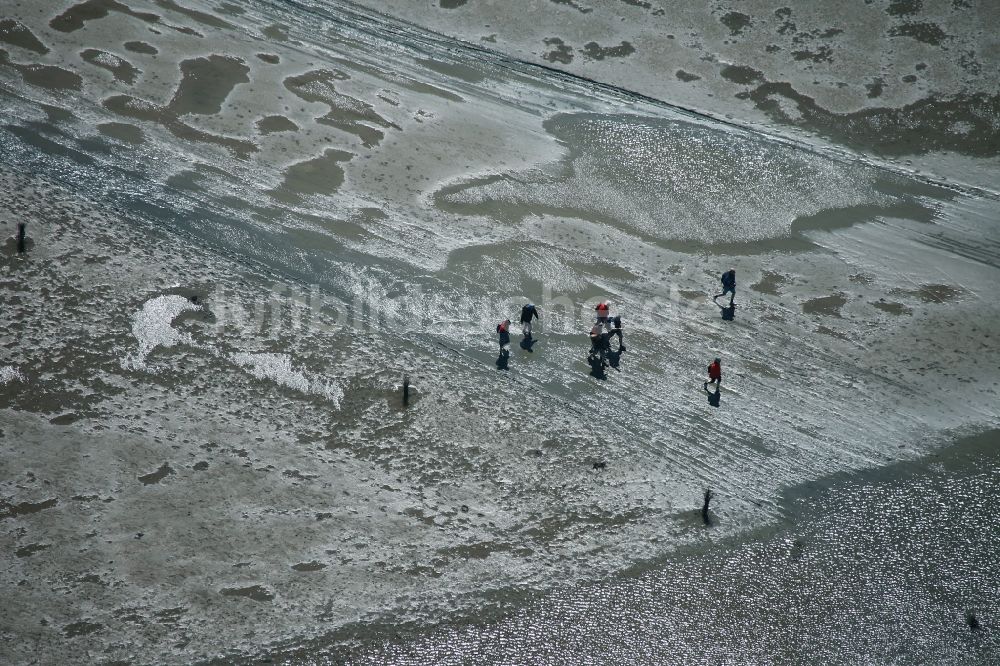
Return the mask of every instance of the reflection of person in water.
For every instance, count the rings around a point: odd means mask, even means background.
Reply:
[[[726,321],[733,321],[735,317],[735,312],[736,306],[732,303],[729,307],[719,306],[720,307],[722,319]]]
[[[711,406],[716,407],[720,407],[720,401],[721,397],[720,392],[720,387],[716,383],[714,393],[708,389],[708,382],[705,382],[703,386],[704,391],[708,394],[708,402]]]

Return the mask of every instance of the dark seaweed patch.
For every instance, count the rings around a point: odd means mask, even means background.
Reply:
[[[147,55],[154,55],[158,53],[158,49],[148,43],[140,41],[130,41],[124,43],[124,48],[130,51]]]
[[[934,23],[926,22],[918,23],[906,23],[900,26],[895,26],[888,31],[890,36],[898,36],[909,37],[921,42],[937,46],[943,43],[949,36],[940,26]]]
[[[722,77],[732,82],[745,85],[765,80],[762,72],[748,66],[738,65],[726,65],[720,72]]]
[[[751,25],[752,21],[750,16],[740,12],[732,11],[727,13],[720,18],[720,22],[728,28],[729,28],[731,36],[736,36],[741,34],[745,28]]]
[[[0,20],[0,41],[28,50],[44,55],[50,50],[24,25],[12,19]]]
[[[972,156],[992,157],[1000,154],[1000,94],[988,95],[984,93],[962,94],[949,98],[929,97],[899,108],[871,108],[845,114],[833,113],[819,106],[814,99],[797,91],[788,82],[769,82],[744,95],[775,120],[802,127],[854,148],[886,156],[917,155],[935,151],[953,151]],[[778,101],[779,97],[794,102],[798,117],[789,116]],[[881,81],[869,86],[869,96],[881,91]]]
[[[175,473],[173,469],[165,462],[160,468],[153,472],[145,475],[139,476],[137,479],[145,485],[157,484],[167,476]]]
[[[58,500],[54,498],[37,503],[23,502],[15,505],[0,499],[0,519],[4,519],[24,515],[35,513],[56,506]]]
[[[587,58],[597,60],[602,60],[606,58],[616,58],[625,57],[635,52],[635,49],[631,43],[623,40],[618,46],[601,47],[597,42],[589,42],[579,51]]]
[[[86,0],[86,1],[73,6],[50,21],[50,27],[60,32],[71,32],[83,28],[86,22],[105,18],[113,10],[141,20],[154,23],[159,22],[159,16],[155,14],[146,12],[137,12],[125,5],[115,0]]]
[[[545,45],[552,47],[549,51],[542,55],[542,58],[550,62],[558,62],[563,64],[567,64],[571,63],[574,57],[572,47],[564,43],[563,40],[557,37],[549,37],[544,40]]]
[[[255,585],[243,588],[228,588],[221,590],[221,594],[225,596],[238,597],[245,597],[260,602],[267,602],[272,601],[275,597],[274,593],[259,585]]]

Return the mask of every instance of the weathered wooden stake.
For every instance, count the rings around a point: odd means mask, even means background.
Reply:
[[[408,375],[404,375],[403,384],[403,405],[408,406],[409,399],[409,395],[410,381]]]
[[[710,501],[713,496],[711,489],[706,489],[704,496],[704,501],[702,509],[702,515],[704,523],[707,525],[711,524],[709,516],[709,507]]]
[[[17,224],[17,252],[23,255],[26,251],[26,223],[21,222]]]

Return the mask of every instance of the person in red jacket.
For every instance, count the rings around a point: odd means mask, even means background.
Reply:
[[[708,367],[709,381],[704,384],[706,388],[709,383],[721,385],[721,358],[715,358],[713,362]]]
[[[608,302],[602,300],[595,308],[597,315],[597,324],[603,326],[609,330],[610,330],[610,318],[609,320],[610,308]]]
[[[496,326],[496,330],[498,334],[498,338],[500,353],[502,355],[506,352],[510,342],[509,330],[510,320],[508,318]]]

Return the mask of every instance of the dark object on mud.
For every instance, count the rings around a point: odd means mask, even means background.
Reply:
[[[606,463],[602,461],[595,461],[593,464],[593,469],[596,470],[604,470],[606,467]]]
[[[21,222],[17,224],[17,254],[24,254],[26,251],[26,223]]]
[[[713,496],[711,489],[706,489],[704,496],[704,501],[702,509],[702,514],[703,520],[706,525],[711,525],[711,521],[709,515],[709,507],[710,501]]]
[[[189,299],[189,301],[193,304],[198,304],[199,302],[199,297],[196,295],[192,295]]]
[[[727,307],[720,306],[721,314],[723,321],[733,321],[735,317],[735,305],[731,305]]]
[[[980,624],[975,614],[971,611],[966,611],[966,621],[968,626],[971,631],[975,632],[980,630]]]
[[[468,506],[463,504],[464,505],[461,505],[460,509],[462,513],[468,513],[470,509]]]
[[[409,397],[410,381],[408,375],[404,375],[402,389],[403,393],[402,397],[403,405],[408,406],[409,401]]]

